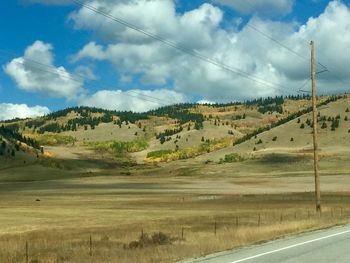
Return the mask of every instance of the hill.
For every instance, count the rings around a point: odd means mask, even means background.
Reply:
[[[309,143],[305,136],[309,132],[310,118],[307,114],[311,111],[311,98],[307,96],[285,97],[258,99],[241,103],[216,104],[212,105],[184,104],[169,106],[143,113],[110,111],[101,109],[85,107],[75,107],[55,112],[39,118],[21,120],[17,119],[1,123],[3,136],[11,137],[13,141],[18,141],[39,150],[42,145],[48,155],[68,159],[91,155],[92,151],[102,153],[109,158],[117,158],[139,163],[150,162],[158,162],[192,158],[199,156],[205,157],[216,156],[220,149],[224,152],[230,151],[233,144],[236,152],[260,152],[270,149],[303,147]],[[321,110],[320,121],[329,128],[346,115],[337,118],[345,106],[340,106],[336,108]],[[347,96],[323,96],[319,98],[319,106],[330,104],[341,105],[348,103]],[[304,129],[297,128],[304,123]],[[284,129],[294,132],[289,134]],[[321,132],[327,132],[325,127]],[[339,129],[332,133],[337,134]]]

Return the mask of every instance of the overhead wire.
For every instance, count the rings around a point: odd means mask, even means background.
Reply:
[[[146,36],[162,43],[183,53],[185,53],[200,60],[213,65],[250,80],[263,86],[272,88],[276,90],[288,90],[287,88],[282,86],[279,84],[270,82],[261,78],[259,78],[250,73],[235,67],[224,64],[215,59],[206,56],[192,49],[189,49],[178,44],[153,33],[151,33],[141,28],[122,19],[112,15],[100,9],[85,3],[79,0],[69,0],[79,6],[80,6],[98,14],[103,16],[124,26],[140,33]]]
[[[27,63],[22,63],[18,61],[12,60],[12,62],[14,62],[18,64],[29,65],[30,65],[36,68],[41,67],[49,68],[50,69],[54,71],[49,71],[53,74],[55,74],[61,76],[65,78],[68,78],[74,81],[79,82],[80,82],[87,79],[90,80],[94,80],[78,74],[69,73],[70,77],[66,76],[67,71],[63,71],[63,69],[56,68],[56,67],[51,65],[40,62],[39,61],[19,56],[13,52],[7,51],[9,50],[0,49],[0,56],[4,56],[4,54],[6,54],[20,58]]]
[[[51,65],[46,64],[32,59],[28,59],[17,55],[12,52],[1,49],[0,52],[0,56],[4,57],[3,54],[10,54],[22,59],[22,62],[14,59],[10,62],[22,65],[27,65],[40,71],[52,74],[58,76],[62,78],[67,79],[74,81],[78,83],[82,83],[88,80],[92,80],[80,75],[72,74],[67,71],[63,71]],[[175,101],[167,101],[167,99],[162,99],[145,94],[139,93],[133,90],[130,90],[121,94],[123,95],[154,103],[163,106],[167,106]],[[75,78],[75,76],[79,76],[79,79]],[[136,95],[128,94],[130,93],[134,93]],[[164,103],[168,102],[168,104]]]

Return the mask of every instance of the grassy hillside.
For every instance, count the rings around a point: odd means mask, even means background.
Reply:
[[[67,146],[67,155],[73,146],[96,150],[96,145],[101,145],[113,142],[119,142],[127,145],[137,141],[145,141],[144,146],[132,151],[123,151],[124,155],[130,156],[138,162],[145,162],[166,161],[191,158],[234,145],[244,143],[236,148],[238,152],[259,151],[269,148],[290,148],[301,147],[310,143],[306,136],[309,132],[310,116],[306,115],[310,110],[311,100],[308,96],[299,97],[279,97],[253,100],[242,103],[235,103],[208,105],[184,104],[164,107],[144,113],[120,112],[84,107],[70,108],[56,112],[40,118],[8,121],[1,123],[6,130],[22,136],[35,148],[50,147],[50,154],[54,156],[61,153],[56,152],[57,147]],[[320,121],[324,128],[322,133],[328,133],[326,127],[330,129],[341,120],[335,119],[340,113],[340,118],[345,118],[344,109],[338,108],[331,111],[325,109],[321,112]],[[319,104],[324,105],[341,98],[341,96],[335,97],[324,96],[319,98]],[[108,153],[113,153],[108,147],[97,147],[99,151],[104,150]],[[342,125],[332,134],[338,134],[339,129],[346,129],[346,125]],[[296,129],[303,123],[307,126],[302,129]],[[289,121],[296,124],[285,125]],[[266,132],[273,129],[275,132]],[[283,131],[287,128],[288,132]],[[149,156],[158,156],[155,158]]]

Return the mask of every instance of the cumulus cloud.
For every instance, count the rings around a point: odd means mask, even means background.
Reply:
[[[75,56],[77,62],[82,59],[103,60],[113,63],[120,76],[141,75],[141,83],[160,85],[171,84],[174,91],[191,96],[198,96],[210,101],[232,101],[267,96],[295,93],[298,86],[310,77],[309,54],[309,40],[315,39],[317,59],[327,65],[332,72],[337,72],[337,76],[330,74],[320,75],[318,85],[320,92],[333,92],[342,88],[334,84],[337,79],[349,80],[350,70],[343,66],[350,63],[350,53],[345,53],[350,43],[350,13],[348,8],[339,1],[332,1],[321,16],[312,18],[303,26],[295,23],[277,22],[254,15],[248,23],[299,53],[304,59],[296,56],[246,25],[241,28],[226,29],[220,26],[223,21],[223,12],[220,8],[207,3],[185,13],[177,13],[174,1],[170,0],[99,1],[91,0],[89,4],[154,34],[159,35],[177,45],[197,52],[232,67],[236,73],[238,69],[248,73],[250,79],[207,63],[180,52],[133,30],[83,8],[71,14],[70,18],[74,23],[76,30],[92,30],[104,40],[89,43]],[[256,1],[256,3],[274,3],[278,6],[289,5],[292,1]]]
[[[0,103],[0,120],[7,120],[17,118],[29,118],[41,116],[48,114],[50,111],[47,107],[39,106],[30,107],[25,104],[18,104],[4,103]]]
[[[144,112],[153,109],[168,105],[187,102],[188,100],[186,96],[180,93],[173,91],[164,89],[154,90],[139,90],[135,89],[133,90],[124,91],[118,90],[101,90],[90,96],[86,96],[81,98],[79,104],[82,106],[86,106],[102,108],[110,110],[130,111],[137,112]]]
[[[239,12],[247,14],[256,13],[260,15],[268,16],[283,15],[288,14],[293,11],[294,0],[251,0],[249,1],[245,0],[214,0],[214,2],[230,7]]]
[[[35,43],[28,47],[26,49],[23,57],[15,58],[4,67],[5,72],[14,80],[16,81],[18,87],[23,90],[30,92],[38,92],[53,97],[64,97],[68,99],[73,99],[80,93],[84,91],[82,87],[83,82],[83,78],[77,78],[70,73],[63,67],[55,67],[53,62],[52,45],[37,40]]]

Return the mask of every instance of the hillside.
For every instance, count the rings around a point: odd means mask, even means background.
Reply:
[[[261,99],[239,103],[220,104],[210,105],[184,104],[165,107],[143,113],[109,111],[95,108],[81,107],[69,108],[39,118],[1,122],[3,136],[13,136],[12,140],[15,144],[19,141],[35,149],[35,154],[43,145],[46,156],[56,157],[62,159],[78,159],[90,157],[97,153],[101,154],[105,158],[116,158],[139,163],[150,162],[158,162],[192,158],[199,156],[201,160],[208,158],[217,161],[224,157],[220,153],[239,152],[251,152],[274,151],[280,149],[297,149],[307,147],[311,142],[309,125],[310,97],[302,96],[284,98],[280,97]],[[327,134],[325,141],[329,142],[341,132],[346,133],[347,126],[343,124],[346,113],[346,105],[349,101],[346,96],[330,97],[324,96],[319,98],[320,105],[324,105],[320,113],[320,125],[326,123],[327,128],[321,129],[321,134]],[[340,127],[329,133],[332,123],[341,121]],[[298,127],[304,123],[304,130]]]
[[[218,162],[231,154],[258,156],[270,154],[289,154],[301,156],[311,156],[313,144],[312,143],[312,113],[307,113],[275,128],[268,130],[254,136],[248,140],[243,142],[212,153],[206,154],[196,158],[196,161],[203,162],[208,160]],[[331,102],[325,106],[319,107],[318,124],[318,138],[321,158],[325,156],[347,155],[350,156],[350,97],[344,97],[344,98]]]

